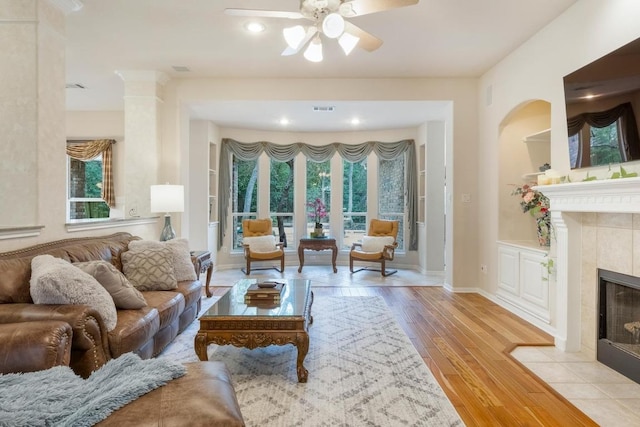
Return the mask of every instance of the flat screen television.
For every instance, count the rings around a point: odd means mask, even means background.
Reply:
[[[640,122],[640,38],[563,77],[569,139],[568,144],[572,169],[621,163],[640,160],[640,130],[637,126]]]

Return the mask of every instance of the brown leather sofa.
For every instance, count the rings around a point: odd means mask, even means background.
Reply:
[[[187,372],[185,376],[173,380],[165,385],[146,394],[112,413],[97,425],[102,427],[109,426],[127,427],[156,426],[221,426],[234,427],[245,426],[228,370],[222,362],[207,361],[186,364]],[[28,321],[17,323],[0,324],[0,373],[25,372],[32,372],[69,364],[72,338],[72,327],[64,321],[46,320],[44,321]]]
[[[31,273],[31,258],[45,253],[72,262],[79,262],[95,260],[107,260],[122,271],[120,254],[127,250],[129,242],[140,238],[125,232],[104,236],[59,240],[9,252],[0,253],[0,325],[7,324],[23,323],[25,327],[31,322],[53,321],[67,323],[72,330],[69,366],[78,374],[85,377],[111,359],[128,352],[134,352],[144,359],[157,355],[196,318],[201,302],[201,284],[198,280],[178,282],[178,288],[173,291],[143,291],[148,306],[135,310],[117,310],[117,327],[108,333],[98,312],[86,305],[34,305],[29,292],[29,281]],[[22,371],[17,365],[5,367],[10,372]]]

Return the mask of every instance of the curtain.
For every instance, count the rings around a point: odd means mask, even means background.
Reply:
[[[101,196],[110,208],[115,208],[115,197],[113,181],[112,160],[112,146],[116,141],[112,139],[98,139],[100,140],[85,141],[83,142],[67,144],[66,151],[67,155],[75,159],[84,161],[91,160],[102,153],[102,176],[103,180],[101,192]]]
[[[631,103],[627,102],[607,110],[599,112],[586,112],[567,119],[568,129],[568,136],[570,137],[578,133],[585,124],[598,128],[607,127],[619,119],[622,122],[619,130],[619,139],[621,146],[621,151],[625,160],[632,160],[640,158],[640,139],[632,105]],[[589,144],[589,141],[585,141],[584,144]]]
[[[231,154],[235,154],[242,161],[256,160],[264,151],[271,158],[281,162],[285,162],[292,159],[301,152],[309,159],[315,162],[328,161],[337,151],[346,161],[355,162],[363,160],[373,151],[383,160],[391,160],[407,152],[407,177],[406,181],[407,211],[409,230],[409,250],[417,250],[418,244],[417,219],[418,212],[416,154],[415,144],[413,140],[407,140],[391,143],[372,141],[353,145],[334,143],[322,146],[316,146],[300,143],[281,145],[263,141],[250,143],[244,143],[226,138],[221,143],[219,174],[218,205],[219,230],[218,243],[218,250],[223,244],[223,239],[226,233],[228,211],[231,193]]]

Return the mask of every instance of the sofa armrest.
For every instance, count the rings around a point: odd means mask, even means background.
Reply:
[[[71,326],[73,334],[70,365],[75,372],[83,377],[87,377],[111,358],[109,349],[107,332],[100,316],[96,310],[84,305],[48,305],[21,303],[19,304],[0,304],[0,323],[14,323],[53,320],[65,322]]]
[[[0,349],[0,373],[31,372],[48,369],[55,366],[69,365],[71,352],[72,330],[68,323],[60,321],[35,321],[16,323],[0,324],[0,341],[2,345]]]

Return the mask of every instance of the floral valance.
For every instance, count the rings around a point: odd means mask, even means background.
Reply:
[[[218,242],[218,248],[222,247],[227,224],[227,220],[231,191],[231,154],[244,161],[255,160],[264,152],[272,159],[282,162],[289,161],[301,153],[314,162],[323,162],[332,158],[336,152],[347,161],[356,162],[364,160],[371,152],[375,152],[380,159],[391,160],[408,152],[406,189],[407,195],[407,210],[409,233],[409,250],[417,250],[418,243],[417,222],[418,214],[416,156],[415,144],[413,140],[404,140],[392,143],[372,141],[356,144],[333,143],[321,146],[310,145],[305,143],[298,143],[282,145],[264,141],[249,143],[241,142],[226,138],[221,141],[221,149],[219,170],[218,215],[220,220]]]

